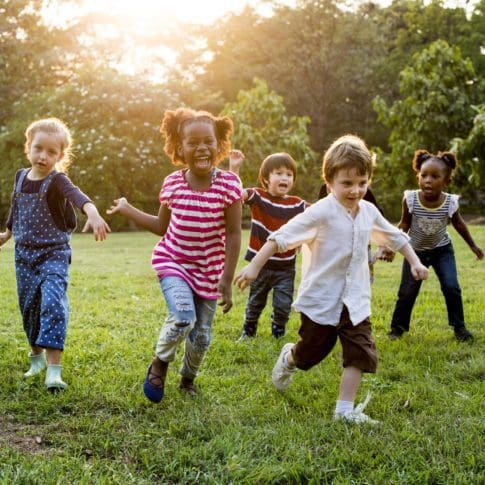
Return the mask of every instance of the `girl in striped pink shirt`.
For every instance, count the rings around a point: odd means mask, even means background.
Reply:
[[[225,314],[232,306],[232,295],[231,284],[239,255],[241,238],[241,215],[242,187],[239,178],[234,174],[217,168],[218,163],[228,154],[233,124],[229,117],[218,118],[207,112],[179,108],[175,111],[165,111],[160,131],[166,136],[165,151],[175,165],[184,165],[182,169],[174,172],[165,178],[159,197],[161,205],[158,216],[149,215],[130,205],[125,198],[116,199],[108,214],[120,213],[142,227],[162,237],[155,247],[152,256],[152,265],[158,276],[169,312],[161,330],[156,349],[156,355],[148,369],[144,384],[145,397],[154,402],[160,402],[164,393],[164,384],[168,366],[175,358],[177,349],[181,342],[185,340],[185,350],[180,373],[182,377],[179,387],[193,397],[196,393],[194,381],[210,343],[211,326],[218,298]]]

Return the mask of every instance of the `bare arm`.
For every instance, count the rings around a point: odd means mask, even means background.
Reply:
[[[164,235],[167,229],[170,219],[170,210],[165,205],[161,205],[157,216],[146,213],[129,204],[125,197],[122,197],[113,201],[113,205],[107,210],[107,214],[112,215],[117,213],[133,221],[138,226],[160,236]]]
[[[483,259],[484,255],[483,251],[476,245],[470,233],[466,224],[458,210],[453,214],[451,219],[451,223],[456,230],[469,246],[470,248],[479,260]]]
[[[269,239],[262,247],[247,266],[241,270],[234,280],[234,284],[238,286],[243,291],[248,285],[256,279],[261,269],[271,256],[277,252],[278,247],[275,241]]]
[[[229,170],[235,174],[239,177],[240,168],[241,168],[243,161],[245,157],[241,150],[231,150],[229,154]],[[243,189],[243,201],[246,201],[248,197],[248,193],[246,189]]]
[[[225,254],[224,271],[218,286],[219,291],[221,295],[221,300],[218,304],[222,306],[223,313],[229,311],[232,306],[232,288],[231,286],[239,256],[241,241],[241,227],[242,207],[241,202],[237,201],[227,208],[225,214],[225,229],[226,237]]]
[[[85,233],[90,227],[92,230],[96,241],[102,241],[106,239],[107,233],[111,231],[109,225],[105,221],[100,215],[95,205],[91,201],[84,204],[82,209],[88,218],[83,230]]]
[[[428,278],[429,272],[427,268],[422,264],[411,245],[408,243],[399,250],[399,251],[406,259],[410,265],[410,267],[413,277],[417,280],[423,280]]]
[[[398,225],[398,228],[402,230],[403,232],[408,233],[409,230],[411,225],[412,214],[409,211],[405,198],[403,198],[402,203],[402,210],[401,219]]]

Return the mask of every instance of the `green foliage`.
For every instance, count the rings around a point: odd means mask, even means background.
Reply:
[[[400,256],[393,264],[377,263],[373,288],[372,321],[380,362],[377,374],[365,376],[359,391],[358,402],[371,390],[373,396],[365,412],[382,423],[378,428],[337,423],[331,420],[343,365],[339,344],[323,362],[307,372],[298,372],[285,394],[274,390],[269,375],[283,344],[298,339],[299,315],[292,313],[285,338],[275,341],[271,336],[269,307],[264,310],[256,339],[238,343],[248,292],[233,291],[234,306],[226,316],[218,310],[213,324],[212,343],[196,382],[200,392],[195,401],[185,397],[177,389],[182,351],[169,367],[165,397],[159,405],[150,404],[143,396],[142,384],[166,310],[160,288],[148,262],[157,237],[146,233],[121,233],[109,236],[104,244],[95,244],[91,235],[74,235],[70,288],[71,315],[62,374],[69,386],[64,393],[53,395],[44,390],[42,375],[26,381],[21,374],[28,368],[28,348],[18,312],[11,240],[0,251],[0,336],[0,483],[5,484],[206,484],[410,484],[476,484],[484,482],[483,437],[484,432],[483,413],[484,375],[483,352],[485,302],[481,282],[485,277],[485,267],[451,229],[461,279],[467,324],[477,338],[472,344],[456,342],[447,323],[445,304],[435,275],[424,282],[413,312],[411,331],[401,340],[392,342],[386,337],[400,278]],[[485,246],[485,226],[470,227],[477,244]]]
[[[155,214],[158,209],[158,194],[164,175],[173,170],[173,166],[163,152],[163,140],[159,131],[160,122],[169,97],[163,89],[120,74],[112,70],[94,67],[73,75],[70,82],[54,90],[48,90],[27,96],[15,104],[15,116],[0,136],[0,152],[7,154],[6,164],[0,167],[1,195],[2,209],[7,208],[15,171],[29,164],[23,152],[24,132],[29,122],[42,117],[55,116],[64,120],[71,129],[73,136],[74,162],[69,170],[69,175],[80,188],[91,197],[102,212],[114,198],[125,196],[137,206]]]
[[[308,117],[288,116],[283,98],[275,92],[270,90],[266,82],[256,78],[253,83],[253,89],[243,90],[238,93],[236,102],[226,104],[221,114],[231,117],[235,125],[235,132],[232,142],[233,146],[242,150],[245,154],[246,160],[241,170],[241,177],[245,186],[257,186],[259,169],[262,160],[272,153],[281,152],[287,152],[294,158],[298,165],[297,185],[296,190],[306,198],[314,186],[313,192],[317,194],[315,183],[315,162],[318,155],[311,149],[307,126],[310,121]]]
[[[461,173],[466,174],[468,183],[473,187],[478,189],[483,188],[483,184],[485,179],[485,103],[477,106],[472,106],[475,112],[473,119],[473,125],[466,138],[456,138],[452,140],[451,150],[458,154],[460,162]]]
[[[48,28],[41,20],[41,10],[44,2],[38,0],[34,1],[24,0],[0,0],[0,126],[4,125],[13,115],[12,109],[14,101],[18,99],[25,93],[30,93],[55,86],[68,80],[71,72],[71,66],[77,57],[77,51],[78,47],[71,29]]]
[[[411,187],[415,184],[414,173],[411,168],[411,162],[415,150],[423,148],[435,153],[449,149],[452,138],[466,135],[470,129],[472,117],[472,105],[479,97],[482,90],[480,85],[476,80],[476,76],[471,60],[463,58],[459,48],[450,46],[444,40],[438,40],[419,53],[413,56],[413,63],[402,71],[400,77],[400,87],[401,99],[397,100],[389,108],[381,96],[376,97],[373,104],[379,119],[390,131],[388,144],[391,148],[390,156],[381,156],[376,172],[376,180],[388,195],[392,197],[394,206],[398,205],[403,188]]]

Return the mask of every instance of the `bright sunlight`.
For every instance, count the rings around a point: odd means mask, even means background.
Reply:
[[[259,2],[244,0],[213,0],[202,2],[199,0],[179,0],[175,1],[145,0],[138,1],[128,0],[111,0],[102,2],[103,10],[111,12],[134,17],[157,16],[162,16],[169,20],[174,18],[184,22],[191,22],[207,24],[230,11],[239,11],[246,5],[251,3],[255,4]],[[90,4],[95,8],[99,8],[100,3],[93,0],[86,0],[85,3]]]

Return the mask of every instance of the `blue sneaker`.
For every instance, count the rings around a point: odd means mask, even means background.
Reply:
[[[160,375],[156,375],[152,370],[153,362],[149,367],[144,381],[143,390],[146,397],[152,402],[159,403],[162,399],[164,395],[164,385],[167,371],[168,367],[168,363],[160,361],[162,362],[162,372]]]

